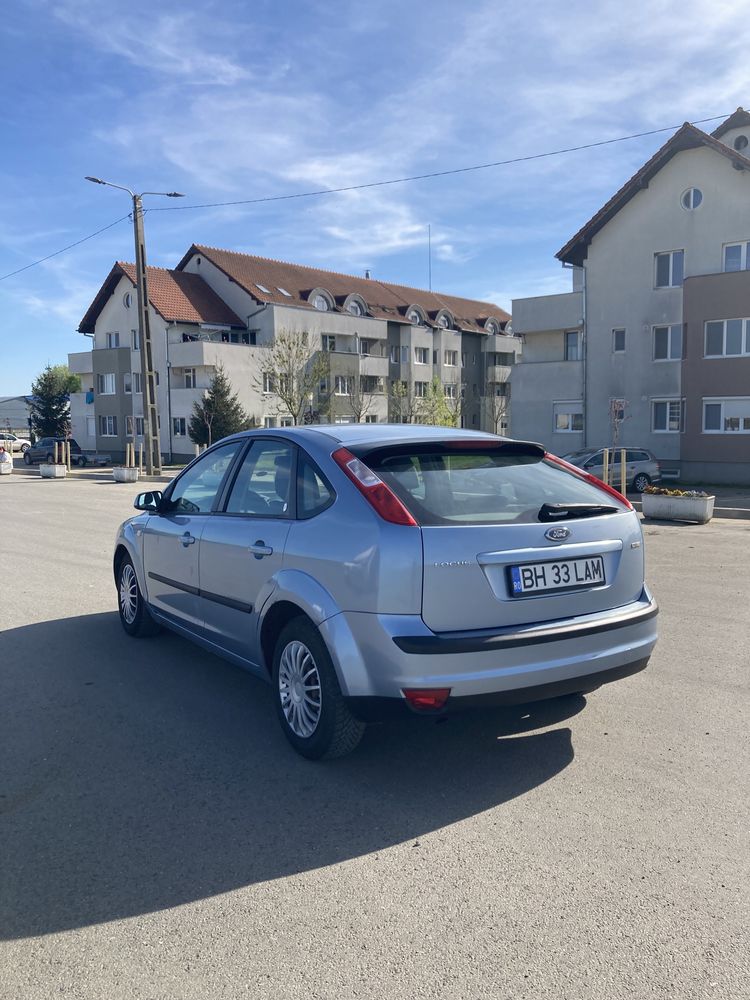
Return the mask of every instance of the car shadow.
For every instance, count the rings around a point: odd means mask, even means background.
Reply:
[[[314,764],[299,758],[285,742],[273,712],[270,687],[175,635],[165,634],[149,640],[132,640],[123,634],[116,614],[108,613],[46,622],[8,630],[0,636],[0,700],[4,708],[0,742],[2,781],[0,803],[0,937],[6,939],[45,934],[164,909],[248,885],[334,864],[404,842],[505,803],[554,777],[574,759],[570,728],[559,725],[586,706],[582,696],[452,718],[443,725],[423,718],[369,728],[359,749],[346,759]]]

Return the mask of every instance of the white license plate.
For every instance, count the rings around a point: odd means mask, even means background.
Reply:
[[[605,585],[604,561],[601,556],[593,557],[522,565],[510,567],[511,588],[513,596],[563,589],[581,588]]]

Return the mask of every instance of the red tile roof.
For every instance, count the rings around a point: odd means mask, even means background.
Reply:
[[[728,131],[735,128],[750,126],[750,113],[741,107],[738,107],[736,111],[731,115],[719,126],[711,134],[714,138],[719,139]]]
[[[246,324],[240,319],[199,275],[149,266],[147,272],[149,298],[153,307],[165,320],[191,324],[212,324],[244,328]],[[97,319],[104,305],[124,275],[136,286],[135,264],[116,262],[78,328],[81,333],[93,333]]]
[[[479,332],[489,317],[494,317],[502,324],[510,320],[509,314],[493,303],[468,299],[326,270],[194,244],[176,267],[180,271],[193,256],[203,256],[260,302],[315,309],[308,300],[311,292],[318,287],[333,296],[336,311],[342,311],[347,295],[356,294],[365,300],[370,317],[406,323],[406,312],[411,305],[420,306],[427,315],[429,324],[441,309],[447,309],[452,313],[458,328]]]
[[[580,266],[586,258],[589,244],[595,235],[642,189],[648,186],[649,181],[673,156],[682,151],[703,146],[713,149],[743,169],[750,170],[750,160],[735,150],[725,145],[715,138],[686,122],[566,244],[555,256],[562,261]]]

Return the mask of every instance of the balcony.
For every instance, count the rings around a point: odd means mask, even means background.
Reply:
[[[68,366],[71,374],[86,375],[91,375],[93,371],[92,351],[79,352],[68,354]]]
[[[539,332],[577,328],[582,325],[583,313],[583,304],[582,291],[520,299],[514,299],[512,305],[513,315],[512,319],[513,331],[515,335]]]
[[[501,365],[488,365],[486,369],[486,381],[489,383],[503,383],[510,380],[513,369],[511,366]]]

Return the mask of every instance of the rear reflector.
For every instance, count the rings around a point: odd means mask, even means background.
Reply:
[[[605,483],[596,477],[585,471],[550,453],[545,453],[545,459],[561,467],[598,488],[624,505],[627,509],[634,510],[633,506],[627,498],[613,487]]]
[[[342,448],[331,454],[334,460],[376,511],[381,518],[391,523],[409,526],[417,526],[417,522],[400,500],[382,480],[367,466],[347,449]]]
[[[406,700],[412,708],[425,711],[442,709],[450,696],[451,688],[439,688],[437,689],[402,689]]]

